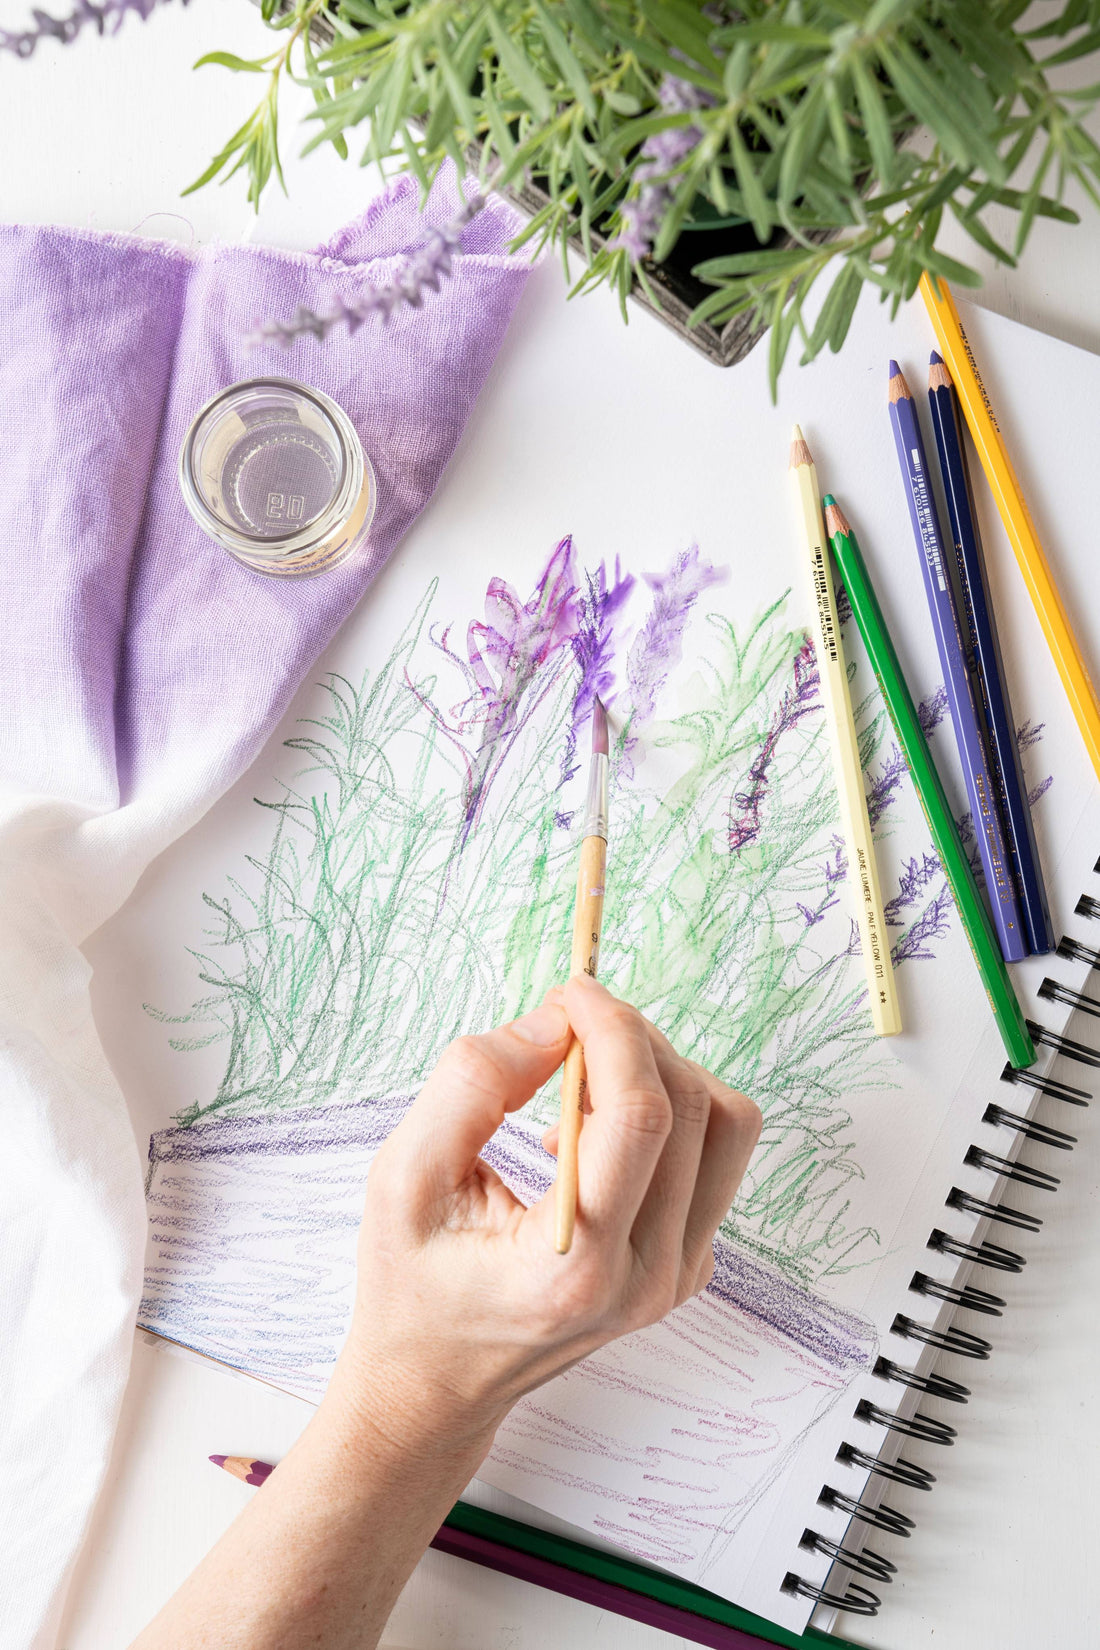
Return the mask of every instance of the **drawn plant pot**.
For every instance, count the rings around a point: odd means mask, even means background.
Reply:
[[[876,1340],[869,1325],[719,1238],[714,1279],[708,1290],[657,1325],[610,1345],[520,1403],[502,1428],[482,1476],[529,1499],[536,1478],[543,1506],[558,1498],[572,1517],[635,1555],[703,1578],[811,1428],[820,1423],[873,1358]],[[353,1298],[356,1239],[368,1163],[411,1102],[408,1095],[210,1122],[153,1135],[147,1186],[151,1236],[141,1327],[309,1399],[320,1398],[345,1335]],[[554,1166],[530,1124],[510,1119],[489,1144],[484,1156],[524,1202],[540,1197],[549,1185]]]

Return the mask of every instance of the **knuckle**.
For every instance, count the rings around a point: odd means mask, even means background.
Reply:
[[[447,1046],[440,1061],[440,1068],[448,1080],[478,1091],[491,1090],[498,1086],[502,1074],[500,1066],[493,1054],[488,1038],[471,1034],[459,1037]]]
[[[705,1126],[711,1109],[711,1092],[706,1082],[689,1069],[685,1073],[682,1080],[677,1082],[675,1093],[675,1109],[677,1118],[692,1126]]]
[[[672,1103],[664,1089],[656,1086],[641,1085],[621,1090],[618,1097],[618,1125],[625,1133],[646,1138],[664,1139],[671,1132],[673,1117]]]
[[[628,1003],[616,998],[611,998],[604,1008],[604,1018],[608,1030],[621,1036],[635,1036],[646,1033],[647,1022],[639,1010]]]

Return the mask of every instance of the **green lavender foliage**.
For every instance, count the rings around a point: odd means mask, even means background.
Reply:
[[[524,705],[539,705],[497,777],[492,797],[472,831],[465,833],[469,755],[445,710],[457,693],[453,662],[427,641],[433,586],[385,663],[358,686],[336,676],[327,683],[327,709],[287,743],[305,762],[279,802],[261,802],[274,823],[269,849],[219,895],[203,895],[211,923],[197,962],[204,993],[182,1016],[148,1010],[172,1028],[175,1049],[224,1044],[224,1071],[214,1098],[181,1114],[180,1123],[415,1090],[449,1039],[518,1014],[568,973],[577,837],[560,813],[562,740],[576,692],[576,668],[568,648],[551,655],[524,689]],[[680,1049],[755,1097],[764,1109],[764,1132],[726,1233],[807,1283],[858,1264],[878,1236],[851,1218],[851,1185],[860,1177],[847,1098],[873,1088],[890,1105],[890,1083],[864,1007],[862,970],[847,957],[848,923],[806,925],[803,908],[822,904],[823,859],[836,852],[836,802],[814,677],[792,673],[808,656],[804,637],[788,630],[780,604],[741,629],[716,614],[692,622],[694,668],[675,719],[646,727],[644,762],[632,748],[631,714],[615,716],[613,848],[600,975],[664,1027]],[[875,693],[859,707],[862,753],[869,770],[888,742],[883,706]],[[532,1102],[534,1120],[547,1124],[557,1113],[555,1084]],[[729,821],[741,817],[743,848],[731,855]]]
[[[1077,221],[1063,200],[1071,179],[1100,204],[1100,152],[1081,122],[1100,95],[1100,84],[1055,91],[1050,72],[1100,49],[1100,0],[1064,0],[1035,27],[1026,0],[741,0],[737,7],[689,0],[286,0],[261,0],[264,18],[283,40],[270,57],[247,62],[219,52],[201,60],[268,77],[266,96],[198,183],[244,168],[255,201],[278,164],[276,125],[278,80],[287,72],[311,86],[316,101],[314,145],[328,141],[345,153],[349,133],[362,131],[361,158],[414,171],[425,189],[447,156],[464,169],[471,144],[481,145],[481,177],[503,185],[535,178],[551,198],[516,242],[565,244],[578,231],[587,265],[577,289],[607,281],[622,297],[694,229],[725,228],[748,236],[740,251],[700,262],[694,272],[714,289],[694,313],[719,325],[744,312],[770,328],[772,381],[796,341],[804,360],[841,345],[865,281],[895,306],[914,292],[923,269],[970,287],[980,276],[936,246],[945,212],[998,261],[1014,264],[1038,215]],[[650,255],[636,258],[614,239],[630,222],[663,152],[676,157],[663,178]],[[996,242],[983,216],[995,204],[1018,212],[1012,245]],[[703,106],[667,109],[659,94],[671,82]],[[311,47],[310,25],[331,43]],[[919,126],[928,143],[907,142]],[[697,133],[685,146],[667,139]]]

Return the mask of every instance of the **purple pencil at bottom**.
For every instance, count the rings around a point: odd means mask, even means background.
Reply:
[[[995,927],[1005,961],[1020,961],[1029,953],[982,725],[982,716],[975,697],[963,638],[956,595],[938,519],[916,407],[908,385],[896,361],[889,362],[890,415],[939,656]]]
[[[740,1629],[719,1623],[607,1581],[572,1570],[551,1561],[513,1549],[475,1534],[443,1526],[430,1543],[434,1549],[456,1556],[625,1617],[714,1650],[775,1650],[765,1641]]]

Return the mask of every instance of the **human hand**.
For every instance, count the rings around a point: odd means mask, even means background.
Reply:
[[[707,1284],[713,1271],[712,1239],[736,1192],[761,1127],[754,1103],[681,1056],[642,1015],[584,976],[552,993],[541,1007],[509,1025],[450,1044],[407,1115],[375,1157],[370,1173],[359,1247],[358,1291],[352,1328],[331,1389],[332,1401],[362,1409],[390,1438],[431,1450],[437,1440],[484,1449],[513,1401],[618,1335],[654,1322]],[[554,1252],[553,1191],[527,1209],[478,1155],[507,1113],[521,1108],[562,1063],[572,1031],[584,1046],[591,1105],[580,1140],[578,1212],[573,1246],[566,1256]],[[544,1141],[554,1150],[556,1129]]]

